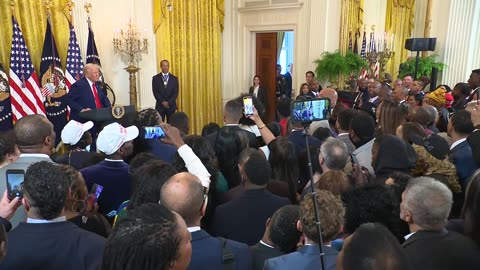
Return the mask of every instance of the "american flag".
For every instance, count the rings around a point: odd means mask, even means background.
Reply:
[[[370,34],[370,41],[369,48],[369,52],[374,53],[378,52],[377,51],[375,40],[375,33],[372,31]],[[372,77],[378,78],[379,76],[379,63],[377,60],[375,63],[370,66],[370,68],[372,72]]]
[[[32,63],[30,57],[23,35],[17,22],[14,16],[12,16],[13,31],[11,52],[10,59],[10,65],[9,80],[12,108],[14,121],[16,121],[24,116],[31,114],[40,114],[45,115],[45,109],[43,103],[43,99],[41,95],[40,84]]]
[[[366,31],[364,31],[362,41],[362,45],[360,55],[363,59],[366,59]],[[360,74],[359,78],[361,79],[364,78],[368,78],[368,73],[366,69],[364,68],[362,68],[361,72],[360,70]]]
[[[98,65],[101,66],[101,64],[99,56],[94,37],[94,34],[92,30],[91,25],[90,18],[88,22],[89,26],[89,30],[87,48],[86,59],[86,63],[93,63]]]
[[[71,23],[69,23],[70,29],[70,35],[68,48],[67,53],[67,57],[65,74],[67,87],[70,88],[73,83],[82,78],[83,74],[83,69],[84,65],[81,56],[80,48],[78,44],[74,27]]]

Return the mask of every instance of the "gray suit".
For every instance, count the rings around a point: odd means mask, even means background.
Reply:
[[[342,141],[346,144],[349,154],[352,154],[356,149],[356,148],[351,141],[348,134],[339,134],[336,138]]]
[[[8,165],[0,169],[0,191],[3,191],[7,189],[6,175],[6,171],[12,169],[20,169],[26,172],[29,166],[34,163],[42,161],[48,161],[54,163],[47,155],[43,154],[21,154],[19,158],[15,162]],[[10,221],[14,229],[20,222],[24,222],[26,218],[26,213],[23,205],[19,207]]]

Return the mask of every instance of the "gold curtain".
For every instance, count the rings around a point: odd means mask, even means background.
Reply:
[[[165,0],[153,0],[154,31],[156,35],[157,69],[160,70],[160,60],[165,59],[169,60],[171,72],[179,78],[179,96],[177,100],[179,110],[187,113],[190,118],[190,129],[193,133],[200,134],[202,127],[209,122],[222,123],[221,72],[221,33],[223,29],[224,10],[224,0],[177,0],[173,1],[173,11],[167,11]]]
[[[340,50],[344,55],[348,49],[349,43],[350,31],[352,35],[352,51],[356,42],[354,41],[360,42],[360,35],[357,36],[358,40],[355,40],[355,32],[361,34],[362,30],[363,20],[363,14],[364,0],[342,0],[342,13],[341,17],[340,38]],[[358,46],[358,47],[360,51],[360,46]]]
[[[42,0],[18,0],[14,2],[14,14],[18,22],[23,34],[35,69],[39,71],[46,27],[46,10]],[[62,66],[65,67],[66,58],[69,38],[69,29],[67,17],[63,14],[68,14],[68,10],[66,7],[67,0],[51,0],[53,5],[50,10],[52,23],[52,28],[60,58],[62,62]],[[8,74],[10,63],[10,56],[12,40],[12,11],[10,1],[6,0],[0,1],[0,23],[2,30],[0,33],[0,62],[4,67]]]
[[[281,51],[282,51],[282,47],[285,35],[285,32],[278,32],[277,35],[277,62],[280,57]]]
[[[398,74],[399,66],[401,63],[407,60],[409,54],[408,50],[404,49],[404,44],[406,39],[411,37],[412,31],[414,26],[415,0],[387,0],[387,4],[385,28],[386,32],[395,34],[395,54],[391,60],[386,64],[386,71],[394,76]]]

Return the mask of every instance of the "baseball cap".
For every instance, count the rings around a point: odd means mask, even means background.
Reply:
[[[119,124],[115,122],[108,125],[104,127],[102,131],[99,134],[97,140],[97,146],[98,150],[108,155],[115,153],[124,143],[130,141],[134,139],[139,135],[139,129],[135,126],[131,126],[126,128]]]
[[[424,147],[431,155],[437,159],[442,160],[446,158],[450,150],[450,148],[448,142],[442,137],[436,134],[433,134],[429,135],[425,136],[427,137],[422,138],[418,136],[413,136],[412,139],[413,143]]]
[[[83,124],[74,120],[70,120],[65,126],[62,131],[61,134],[61,138],[64,144],[75,145],[82,137],[84,133],[85,132],[89,130],[94,126],[93,122],[89,121]]]

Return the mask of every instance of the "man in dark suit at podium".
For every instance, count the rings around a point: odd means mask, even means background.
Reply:
[[[161,60],[161,66],[162,72],[156,75],[152,79],[152,89],[154,96],[156,100],[156,109],[160,114],[165,123],[165,117],[167,118],[167,122],[172,114],[176,111],[177,107],[176,100],[178,96],[179,89],[178,88],[178,79],[173,74],[169,73],[169,62],[166,60]]]
[[[111,104],[102,88],[100,87],[99,82],[100,72],[98,66],[94,64],[86,64],[83,70],[84,77],[73,84],[67,96],[67,103],[71,110],[71,119],[84,123],[87,120],[79,118],[79,113],[84,111],[106,107],[111,107]]]
[[[99,84],[100,73],[98,65],[89,63],[85,65],[83,71],[84,77],[73,84],[67,95],[67,105],[71,108],[70,119],[83,123],[88,120],[80,118],[79,113],[85,111],[107,107],[111,107],[111,104],[104,91]],[[90,131],[93,141],[90,150],[92,151],[96,151],[96,138],[99,127],[95,126]]]

